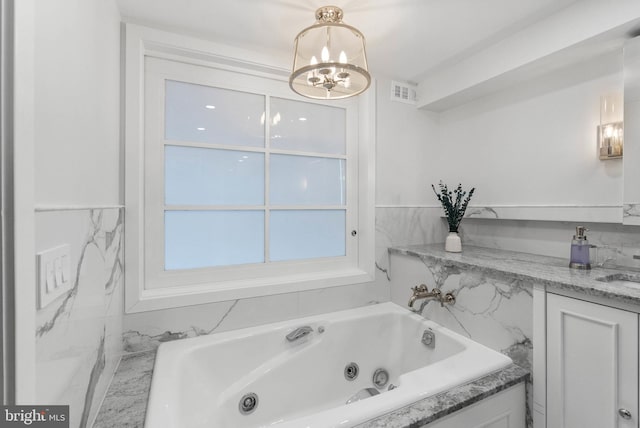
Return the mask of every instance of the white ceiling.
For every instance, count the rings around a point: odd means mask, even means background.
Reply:
[[[272,53],[282,59],[292,55],[294,38],[300,30],[314,23],[314,12],[319,7],[331,4],[341,7],[344,12],[344,22],[358,28],[366,36],[369,65],[373,75],[381,75],[397,79],[417,82],[434,69],[455,64],[458,60],[550,15],[579,0],[335,0],[117,0],[122,15],[126,20],[214,40],[221,43]],[[287,69],[291,64],[287,62],[281,65]]]

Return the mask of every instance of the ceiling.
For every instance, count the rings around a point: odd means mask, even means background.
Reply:
[[[344,22],[358,28],[366,37],[368,58],[371,73],[401,80],[417,82],[436,69],[454,64],[459,60],[508,36],[580,0],[336,0],[233,0],[224,2],[219,0],[117,0],[122,15],[125,20],[213,40],[229,45],[272,53],[275,57],[283,58],[282,68],[288,68],[291,64],[294,37],[299,31],[315,22],[314,12],[319,7],[331,4],[341,7],[344,12]]]

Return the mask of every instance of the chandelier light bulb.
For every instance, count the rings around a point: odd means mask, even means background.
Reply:
[[[322,62],[328,62],[330,57],[328,48],[326,47],[328,46],[324,46],[322,50],[321,55]]]
[[[347,62],[347,57],[345,52],[343,51],[341,51],[339,57],[339,62],[342,64],[346,64]]]

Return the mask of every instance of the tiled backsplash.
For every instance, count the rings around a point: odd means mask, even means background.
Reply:
[[[588,228],[587,236],[590,243],[597,246],[597,252],[598,262],[606,262],[607,267],[620,266],[640,269],[640,260],[633,259],[633,255],[640,255],[640,227],[617,224],[513,220],[477,219],[467,218],[462,221],[461,231],[463,244],[500,249],[525,252],[569,259],[571,240],[575,232],[575,227],[581,225]],[[596,251],[592,249],[592,258],[596,256]]]
[[[213,303],[162,310],[128,314],[124,318],[124,352],[138,352],[154,349],[163,342],[254,326],[372,304],[388,300],[388,287],[385,282],[369,283],[260,297]]]

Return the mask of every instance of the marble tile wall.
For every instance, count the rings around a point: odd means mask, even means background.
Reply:
[[[635,203],[635,204],[629,203],[631,204],[625,204],[623,207],[623,217],[627,218],[631,217],[637,220],[640,219],[640,204]]]
[[[388,285],[381,281],[346,286],[236,300],[139,313],[128,314],[124,316],[124,351],[130,353],[154,349],[163,342],[232,330],[335,311],[388,301]]]
[[[584,223],[522,220],[484,219],[465,218],[461,227],[461,236],[464,244],[544,255],[569,259],[571,240],[577,225],[585,225],[588,229],[587,236],[590,243],[599,247],[597,253],[598,263],[604,263],[605,267],[620,266],[640,269],[640,260],[632,258],[636,255],[640,255],[640,226],[624,226],[620,224],[598,223]],[[592,257],[597,256],[592,249]]]
[[[70,405],[70,428],[91,427],[122,353],[123,289],[123,209],[88,209],[36,212],[36,248],[38,252],[64,244],[70,244],[72,289],[36,313],[36,398],[38,403]]]
[[[299,292],[213,303],[140,313],[126,314],[124,318],[124,351],[130,353],[154,349],[163,342],[254,326],[351,308],[388,301],[388,286],[383,281]]]
[[[443,242],[448,231],[446,224],[441,217],[441,208],[408,207],[396,207],[394,208],[376,208],[376,269],[385,274],[385,279],[389,280],[387,273],[389,265],[389,258],[387,249],[395,245],[413,245]]]
[[[414,257],[394,254],[390,256],[391,301],[406,308],[411,292],[410,287],[423,283],[427,284],[429,288],[437,287],[445,293],[452,292],[456,297],[456,304],[442,306],[437,302],[424,300],[415,302],[414,309],[425,317],[464,336],[509,356],[518,365],[531,371],[533,360],[533,283],[514,279],[505,274],[487,273],[482,270],[462,270],[456,267],[446,266],[438,260],[424,260]],[[532,404],[530,396],[527,408],[528,427],[532,425],[531,412]]]
[[[391,258],[391,300],[400,305],[406,307],[411,293],[410,287],[424,282],[429,288],[438,287],[444,292],[452,292],[456,297],[455,305],[442,305],[434,301],[421,300],[414,303],[414,309],[426,317],[469,338],[508,355],[519,365],[530,370],[532,365],[533,283],[517,280],[505,274],[487,273],[481,270],[462,270],[457,267],[446,266],[438,260],[431,259],[424,261],[415,257],[393,254]]]

